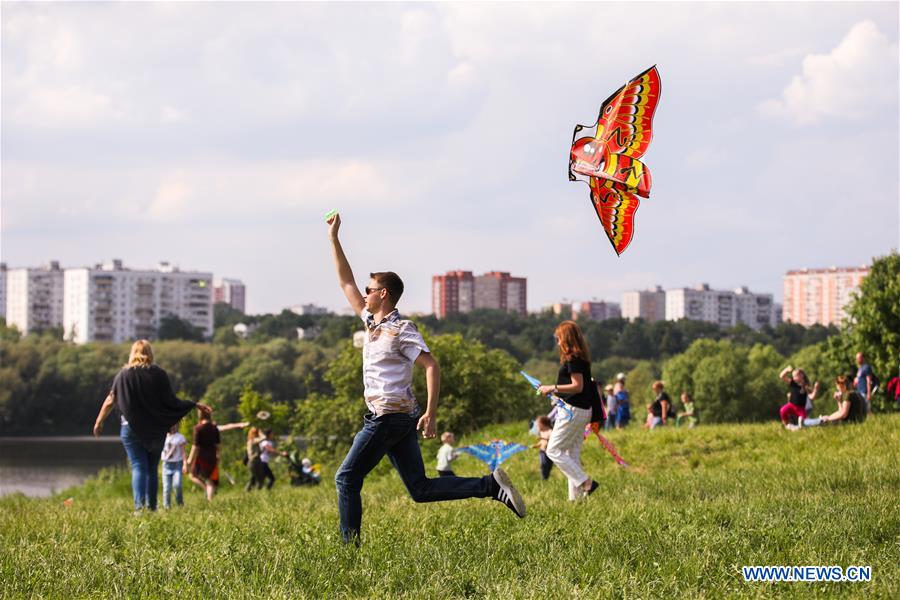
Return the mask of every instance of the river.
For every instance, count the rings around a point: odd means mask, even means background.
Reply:
[[[116,436],[102,436],[99,440],[87,435],[66,437],[0,437],[0,496],[19,492],[31,497],[45,497],[72,486],[80,484],[106,467],[115,466],[127,467],[127,458],[120,439]]]

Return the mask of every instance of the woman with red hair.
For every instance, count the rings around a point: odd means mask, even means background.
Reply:
[[[560,398],[562,405],[554,425],[546,451],[548,457],[568,479],[569,500],[574,501],[591,494],[597,489],[598,485],[583,469],[580,458],[585,428],[591,420],[596,387],[591,376],[590,355],[581,330],[574,321],[563,321],[556,329],[554,335],[560,351],[560,367],[555,385],[541,385],[539,391],[543,394],[552,394]]]

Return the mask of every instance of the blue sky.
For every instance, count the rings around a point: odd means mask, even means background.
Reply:
[[[395,269],[406,281],[405,311],[429,311],[432,275],[453,269],[504,270],[529,279],[529,309],[563,299],[619,299],[623,291],[655,285],[737,287],[782,295],[782,275],[790,268],[862,265],[898,246],[900,231],[898,3],[652,3],[620,4],[2,3],[2,189],[0,254],[9,267],[36,265],[57,258],[66,266],[84,266],[115,257],[134,267],[151,267],[161,260],[246,281],[250,312],[269,312],[306,301],[342,309],[322,215],[332,207],[341,210],[344,245],[361,285],[369,271]],[[586,185],[567,181],[566,165],[573,124],[594,122],[601,101],[628,79],[654,63],[660,70],[663,90],[646,161],[653,173],[653,190],[637,211],[635,239],[622,257],[615,257],[590,204]]]

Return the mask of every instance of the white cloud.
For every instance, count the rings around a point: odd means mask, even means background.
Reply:
[[[180,173],[168,179],[160,185],[148,211],[148,216],[157,221],[176,221],[182,218],[187,208],[187,203],[191,197],[192,190],[184,180],[184,175]]]
[[[815,123],[825,118],[842,118],[857,119],[869,116],[871,110],[897,102],[897,86],[891,83],[895,79],[898,65],[898,47],[896,42],[891,43],[873,22],[866,20],[854,25],[836,48],[828,54],[811,54],[804,57],[802,74],[795,76],[784,90],[780,99],[770,99],[759,105],[758,110],[764,116],[785,118],[800,124]]]
[[[28,125],[39,129],[56,126],[69,127],[96,123],[103,120],[113,120],[121,118],[123,113],[114,106],[113,101],[109,96],[95,91],[86,86],[77,85],[65,87],[35,87],[29,91],[24,101],[20,102],[13,112],[13,120],[18,123]]]
[[[180,123],[187,120],[187,115],[181,110],[169,105],[163,105],[160,110],[160,122],[165,124]]]
[[[749,57],[747,61],[751,66],[768,68],[785,65],[787,63],[792,61],[805,52],[802,49],[794,47],[776,50],[765,54],[756,55]]]

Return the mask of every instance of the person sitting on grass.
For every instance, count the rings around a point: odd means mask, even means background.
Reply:
[[[778,376],[788,385],[788,403],[782,406],[780,410],[780,418],[785,427],[792,424],[792,420],[796,419],[798,427],[802,426],[802,421],[807,417],[807,402],[815,399],[819,389],[819,382],[816,382],[811,391],[807,377],[803,369],[793,369],[789,364]]]
[[[685,392],[681,394],[681,400],[684,407],[684,411],[679,412],[676,418],[676,427],[680,426],[683,419],[688,424],[688,428],[692,428],[696,426],[697,422],[697,419],[695,415],[695,409],[692,397],[689,393]]]
[[[845,376],[838,376],[835,381],[837,389],[835,396],[838,406],[837,410],[829,415],[824,415],[814,419],[806,419],[802,422],[804,427],[812,427],[830,423],[844,424],[849,423],[862,423],[866,417],[865,401],[858,392],[850,387],[851,380]],[[790,430],[799,430],[798,426],[792,426]]]

